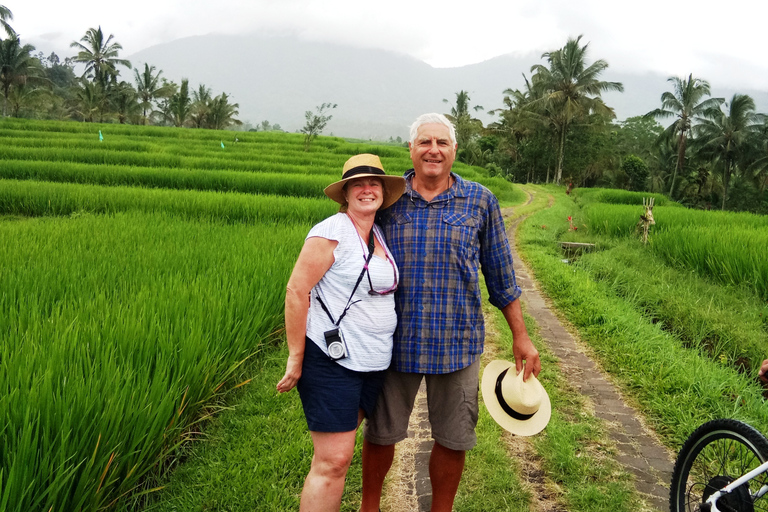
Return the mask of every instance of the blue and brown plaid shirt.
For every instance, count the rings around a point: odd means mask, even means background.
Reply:
[[[479,281],[479,270],[483,272],[492,305],[502,308],[518,298],[522,293],[516,283],[510,247],[497,199],[490,191],[481,185],[464,179],[452,173],[456,183],[428,203],[411,186],[414,169],[405,173],[406,191],[395,204],[379,213],[378,221],[384,230],[387,243],[400,269],[400,280],[395,302],[398,316],[398,326],[395,332],[392,368],[402,372],[436,374],[453,372],[471,365],[483,351],[484,328]]]

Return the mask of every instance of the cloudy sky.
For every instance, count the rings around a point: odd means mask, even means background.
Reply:
[[[765,55],[765,26],[768,3],[764,0],[730,0],[722,3],[709,0],[645,0],[639,3],[619,0],[484,0],[428,2],[393,0],[370,2],[361,0],[134,0],[125,3],[106,0],[0,0],[14,14],[13,26],[25,42],[44,52],[56,51],[60,57],[75,55],[68,43],[81,38],[88,28],[100,26],[124,47],[123,58],[155,44],[189,36],[213,33],[257,33],[293,34],[306,39],[393,50],[413,56],[436,67],[452,67],[475,63],[506,53],[537,54],[562,47],[568,37],[583,35],[583,41],[590,43],[590,59],[605,58],[613,70],[639,72],[651,71],[680,76],[691,74],[708,80],[712,85],[768,90],[768,59]]]

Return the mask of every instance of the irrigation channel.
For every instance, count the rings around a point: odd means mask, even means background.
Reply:
[[[560,371],[568,375],[568,380],[592,402],[595,415],[607,423],[611,439],[616,445],[617,459],[634,478],[635,487],[650,509],[668,510],[668,486],[673,464],[673,454],[661,444],[650,429],[645,427],[639,413],[625,402],[621,394],[606,375],[587,354],[579,342],[552,311],[525,263],[519,256],[514,243],[517,226],[526,217],[520,217],[510,224],[507,231],[512,247],[518,284],[523,290],[522,298],[525,312],[536,320],[543,341],[559,360]],[[402,510],[429,512],[431,503],[428,462],[433,443],[431,438],[426,405],[426,392],[423,382],[409,426],[409,438],[398,445],[397,463],[388,486],[388,494],[382,510],[397,511]],[[531,510],[542,512],[566,512],[555,501],[545,485],[544,474],[526,446],[526,439],[505,433],[505,441],[511,454],[520,458],[525,484],[532,493]],[[490,328],[486,338],[485,363],[493,359],[494,336]],[[502,211],[505,218],[511,215],[512,207]]]

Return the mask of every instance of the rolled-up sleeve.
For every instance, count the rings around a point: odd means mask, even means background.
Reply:
[[[522,291],[517,284],[513,264],[512,254],[503,219],[497,199],[490,193],[485,226],[480,235],[480,242],[481,246],[480,255],[481,269],[485,278],[490,303],[496,307],[501,309],[520,297]]]

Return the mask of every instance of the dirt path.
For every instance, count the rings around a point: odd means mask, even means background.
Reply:
[[[596,416],[606,421],[611,439],[616,443],[619,461],[635,477],[636,487],[650,508],[661,511],[668,509],[668,487],[673,461],[672,455],[643,423],[640,414],[626,403],[617,389],[588,355],[588,351],[569,331],[551,310],[546,299],[540,292],[528,268],[519,256],[513,242],[512,246],[518,284],[523,290],[522,300],[526,311],[538,324],[542,338],[552,352],[559,358],[561,371],[569,375],[569,381],[591,401]],[[426,409],[426,395],[422,384],[409,428],[409,438],[398,445],[394,464],[388,480],[382,510],[394,512],[428,512],[431,504],[431,491],[428,472],[428,464],[432,443]],[[511,456],[517,457],[521,463],[523,479],[533,495],[531,510],[541,512],[561,511],[545,484],[545,478],[538,461],[532,458],[525,439],[509,435],[504,437]],[[487,353],[483,358],[492,357],[494,333],[489,330],[487,334]],[[519,219],[508,228],[509,239],[513,241]],[[502,214],[511,215],[511,209],[505,209]]]
[[[588,355],[588,350],[577,340],[552,311],[525,263],[518,255],[515,244],[512,244],[513,254],[518,285],[523,289],[522,299],[527,313],[534,318],[539,327],[543,340],[559,359],[561,371],[569,376],[569,380],[584,395],[590,399],[597,417],[607,422],[610,437],[616,443],[618,454],[617,460],[635,477],[636,487],[649,505],[658,510],[668,510],[668,488],[674,457],[658,440],[653,432],[645,426],[639,413],[624,400],[616,387]],[[508,238],[514,241],[518,222],[514,222],[508,229]]]

